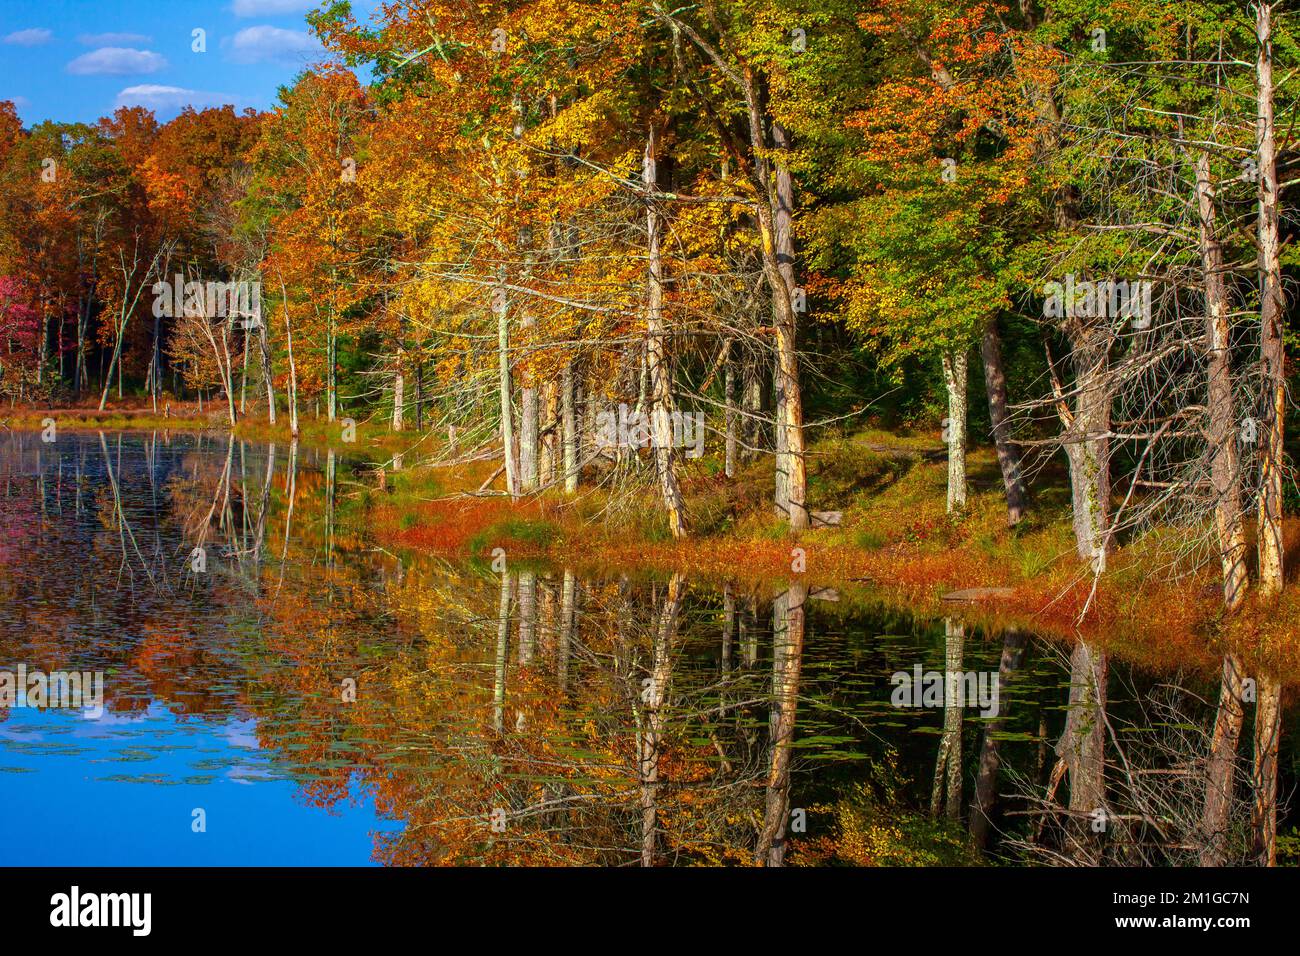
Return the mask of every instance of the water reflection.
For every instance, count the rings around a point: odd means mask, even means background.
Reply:
[[[0,762],[9,813],[0,828],[0,862],[508,864],[670,865],[975,862],[983,852],[997,859],[1079,864],[1196,862],[1210,845],[1227,862],[1250,858],[1271,798],[1246,758],[1211,771],[1222,711],[1205,676],[1137,673],[1086,644],[1063,650],[1016,631],[988,636],[956,617],[929,623],[795,580],[755,587],[617,572],[588,580],[561,566],[507,561],[505,571],[384,550],[369,531],[374,467],[331,452],[163,433],[0,437],[0,668],[103,670],[107,713],[98,723],[68,712],[0,708]],[[937,674],[939,695],[895,707],[896,674]],[[996,684],[996,713],[952,692],[961,674]],[[30,827],[52,811],[78,816],[74,827]],[[203,806],[213,830],[195,834],[190,812]]]

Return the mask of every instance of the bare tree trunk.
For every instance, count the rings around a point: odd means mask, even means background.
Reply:
[[[943,354],[942,361],[948,404],[947,432],[948,460],[947,510],[949,513],[965,509],[967,498],[966,458],[968,359],[966,350],[954,351]]]
[[[1201,152],[1195,165],[1199,226],[1199,240],[1206,308],[1207,383],[1211,456],[1211,477],[1215,494],[1215,520],[1222,572],[1222,585],[1225,608],[1229,613],[1241,605],[1248,585],[1245,559],[1247,546],[1242,516],[1240,480],[1236,447],[1237,431],[1234,410],[1229,327],[1229,303],[1224,277],[1223,251],[1217,236],[1215,202],[1208,154]]]
[[[538,451],[539,413],[537,389],[530,375],[521,375],[521,387],[519,459],[521,491],[525,493],[535,491],[538,486]],[[535,317],[525,309],[521,319],[521,328],[531,329],[535,323]]]
[[[729,354],[725,361],[724,374],[725,418],[725,447],[724,470],[726,478],[734,478],[736,473],[737,455],[737,433],[738,417],[736,405],[736,388],[734,362]]]
[[[996,319],[991,319],[985,327],[981,342],[981,353],[994,443],[1004,485],[1008,514],[1008,526],[1014,526],[1022,519],[1028,507],[1027,492],[1020,464],[1020,451],[1012,441],[1007,405],[1007,387],[1001,347],[1001,339]]]
[[[1280,203],[1274,124],[1274,88],[1272,66],[1271,25],[1272,4],[1262,1],[1256,4],[1256,35],[1258,46],[1256,73],[1257,111],[1257,156],[1259,191],[1257,224],[1260,270],[1260,359],[1263,367],[1266,403],[1260,451],[1260,488],[1257,501],[1258,530],[1257,541],[1260,594],[1273,599],[1282,592],[1284,569],[1282,506],[1286,396],[1283,331],[1285,302],[1280,265],[1279,238]],[[1277,755],[1281,729],[1281,683],[1263,674],[1257,682],[1253,777],[1254,793],[1253,825],[1258,862],[1271,866],[1276,864]]]
[[[549,380],[543,388],[543,399],[544,419],[541,446],[540,477],[543,485],[549,485],[555,482],[557,470],[557,438],[560,428],[560,400],[558,384],[553,380]]]
[[[791,529],[807,529],[809,519],[806,503],[806,464],[804,450],[802,401],[796,348],[797,316],[794,305],[795,288],[793,235],[792,231],[793,185],[786,158],[790,145],[788,133],[780,123],[772,123],[775,152],[775,187],[769,223],[767,204],[759,203],[760,227],[771,236],[771,248],[763,241],[766,270],[773,291],[777,346],[775,382],[777,399],[777,510],[788,518]],[[754,143],[762,143],[760,122],[757,126],[760,136]],[[751,128],[758,119],[751,114]]]
[[[405,356],[404,349],[399,346],[396,353],[393,383],[393,410],[391,428],[393,432],[401,432],[404,428],[405,380],[403,371]]]
[[[1283,329],[1285,306],[1279,255],[1279,192],[1274,125],[1274,96],[1271,37],[1271,3],[1262,0],[1256,4],[1256,30],[1258,45],[1256,73],[1257,99],[1257,151],[1259,194],[1257,223],[1261,289],[1261,358],[1266,398],[1261,447],[1261,478],[1257,509],[1259,582],[1261,594],[1268,598],[1281,592],[1283,585],[1283,541],[1282,504],[1284,453],[1285,383]]]
[[[644,180],[646,196],[648,248],[646,359],[650,375],[651,419],[656,468],[673,538],[686,537],[689,529],[685,505],[676,472],[676,456],[672,426],[673,400],[671,390],[671,370],[665,344],[665,324],[663,316],[663,280],[660,250],[660,216],[654,196],[657,186],[657,137],[653,122],[649,128],[644,156]]]
[[[514,436],[512,397],[512,381],[509,351],[509,332],[508,309],[502,301],[497,309],[498,325],[499,400],[504,463],[507,489],[512,497],[518,497],[520,488]]]
[[[786,849],[786,831],[790,814],[790,764],[796,726],[796,714],[805,632],[805,605],[808,589],[806,584],[796,583],[774,600],[773,696],[769,725],[771,755],[767,785],[764,819],[755,850],[755,863],[768,866],[783,866]]]
[[[242,360],[240,394],[238,413],[241,417],[246,413],[246,405],[248,370],[249,342],[249,337],[246,330],[242,336]]]
[[[1072,355],[1075,372],[1074,387],[1076,391],[1073,413],[1065,438],[1071,480],[1073,525],[1079,558],[1092,563],[1097,572],[1103,571],[1108,548],[1109,514],[1110,507],[1109,442],[1107,436],[1110,430],[1111,394],[1108,379],[1110,337],[1106,329],[1094,324],[1089,327],[1074,329]]]
[[[752,460],[763,443],[763,423],[761,419],[763,408],[763,391],[759,367],[752,359],[747,357],[742,366],[742,406],[745,413],[741,423],[741,431],[745,447],[741,451],[742,460],[748,461]]]
[[[276,398],[273,377],[273,371],[266,324],[259,315],[258,324],[259,355],[263,379],[265,384],[268,407],[268,422],[271,426],[276,424]]]
[[[577,493],[579,481],[579,471],[578,460],[580,439],[578,434],[576,417],[573,361],[569,361],[563,368],[561,385],[562,451],[566,494],[571,495]]]

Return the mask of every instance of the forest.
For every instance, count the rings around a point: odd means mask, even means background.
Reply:
[[[0,425],[15,429],[109,422],[230,432],[241,438],[363,447],[375,457],[376,524],[394,541],[435,551],[598,552],[604,561],[728,568],[772,578],[819,568],[831,581],[877,579],[911,602],[970,587],[983,611],[1069,640],[1070,707],[1044,797],[1064,819],[1060,859],[1099,862],[1087,821],[1109,792],[1108,676],[1116,635],[1145,654],[1208,662],[1216,690],[1195,797],[1196,863],[1276,862],[1284,689],[1300,671],[1300,601],[1291,594],[1300,546],[1295,448],[1292,282],[1300,27],[1284,0],[736,0],[675,5],[653,0],[406,0],[360,21],[346,2],[325,2],[306,19],[328,54],[280,90],[273,110],[188,107],[164,123],[145,107],[123,107],[94,123],[22,123],[13,102],[0,103]],[[768,823],[757,855],[767,859],[785,824]]]

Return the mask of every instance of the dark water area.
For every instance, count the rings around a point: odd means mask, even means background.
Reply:
[[[927,620],[795,579],[756,589],[614,568],[600,579],[581,578],[559,565],[498,560],[460,563],[385,550],[370,533],[368,489],[344,454],[166,433],[60,434],[55,442],[14,432],[0,435],[0,674],[87,675],[80,700],[19,696],[0,709],[0,864],[125,865],[732,864],[1063,862],[1082,832],[1108,863],[1189,863],[1196,854],[1204,756],[1216,689],[1200,675],[1138,671],[1112,658],[1106,685],[1109,747],[1104,805],[1065,812],[1065,783],[1047,797],[1071,700],[1070,649],[1021,633],[987,634],[955,618]],[[1230,839],[1248,840],[1249,794],[1242,783]],[[1281,755],[1283,796],[1294,780],[1289,721]],[[1249,778],[1249,715],[1240,774]]]

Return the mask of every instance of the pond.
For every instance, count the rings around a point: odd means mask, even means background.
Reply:
[[[1108,680],[1110,733],[1123,750],[1122,772],[1108,761],[1105,807],[1081,821],[1048,800],[1071,695],[1070,649],[1017,632],[986,634],[956,618],[928,620],[800,579],[754,587],[612,568],[602,577],[580,577],[559,564],[518,562],[505,553],[464,564],[386,549],[370,531],[360,459],[333,452],[189,434],[0,434],[0,669],[22,692],[0,710],[0,864],[87,865],[741,864],[966,863],[980,860],[1059,862],[1075,828],[1123,844],[1122,862],[1191,862],[1201,780],[1196,764],[1212,717],[1214,688],[1202,675],[1141,672],[1112,659]],[[1291,787],[1289,733],[1282,748],[1283,793]]]

